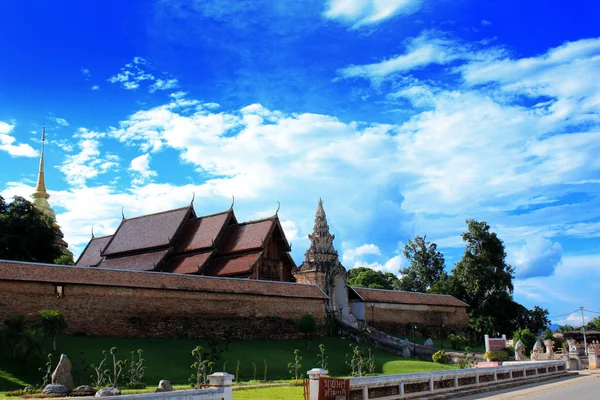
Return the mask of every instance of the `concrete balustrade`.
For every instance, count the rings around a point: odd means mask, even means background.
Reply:
[[[122,395],[118,396],[118,400],[138,400],[142,399],[163,400],[232,400],[232,384],[234,376],[225,372],[218,372],[208,376],[209,380],[209,384],[211,387],[203,389],[182,390],[166,392],[137,394],[135,395]]]
[[[489,368],[466,369],[450,371],[439,371],[435,372],[376,376],[372,377],[350,378],[350,400],[374,399],[387,400],[401,398],[411,398],[426,395],[437,394],[489,387],[506,383],[531,381],[545,377],[556,377],[567,374],[566,362],[562,360],[552,360],[554,361],[522,362],[512,365]],[[313,368],[310,375],[310,399],[318,399],[318,377],[324,375],[326,371]],[[312,392],[316,389],[317,393]]]

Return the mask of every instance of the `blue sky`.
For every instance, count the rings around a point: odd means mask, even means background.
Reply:
[[[272,215],[281,201],[280,214],[297,263],[302,261],[319,196],[323,198],[337,247],[346,267],[367,266],[396,273],[406,262],[399,253],[408,239],[420,234],[437,243],[451,269],[464,250],[460,237],[468,217],[487,221],[505,242],[509,262],[516,267],[515,298],[527,306],[539,305],[549,308],[553,321],[577,323],[578,306],[597,311],[600,294],[600,6],[589,0],[567,5],[558,1],[391,0],[237,1],[164,0],[120,2],[107,0],[100,2],[4,2],[0,7],[0,190],[3,196],[29,195],[35,185],[42,124],[46,123],[48,136],[46,177],[52,203],[71,249],[78,254],[89,239],[92,224],[96,234],[111,234],[119,223],[123,206],[127,217],[186,205],[196,193],[195,208],[200,215],[226,210],[235,195],[238,219],[247,220]]]

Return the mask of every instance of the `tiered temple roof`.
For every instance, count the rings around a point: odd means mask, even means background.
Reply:
[[[75,265],[127,270],[168,272],[182,274],[195,274],[211,276],[235,277],[287,281],[292,280],[291,271],[296,267],[289,253],[291,249],[285,236],[277,215],[264,219],[242,223],[238,223],[232,208],[220,213],[198,217],[192,205],[176,209],[123,220],[113,236],[92,238]]]

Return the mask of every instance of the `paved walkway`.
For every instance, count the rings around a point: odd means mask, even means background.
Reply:
[[[475,400],[479,399],[494,400],[507,400],[522,399],[545,400],[595,400],[600,398],[600,373],[596,372],[581,371],[580,375],[570,375],[569,377],[547,383],[531,384],[508,389],[457,398],[453,400]]]

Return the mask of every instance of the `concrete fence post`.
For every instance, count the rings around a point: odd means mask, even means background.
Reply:
[[[223,400],[232,400],[232,384],[234,376],[226,372],[217,372],[208,376],[209,384],[216,387],[221,387],[223,390]]]
[[[434,380],[432,376],[429,380],[429,390],[430,392],[434,392]]]
[[[309,400],[318,400],[319,388],[319,377],[327,377],[328,370],[323,369],[319,368],[314,368],[306,372],[308,373],[309,379]]]

